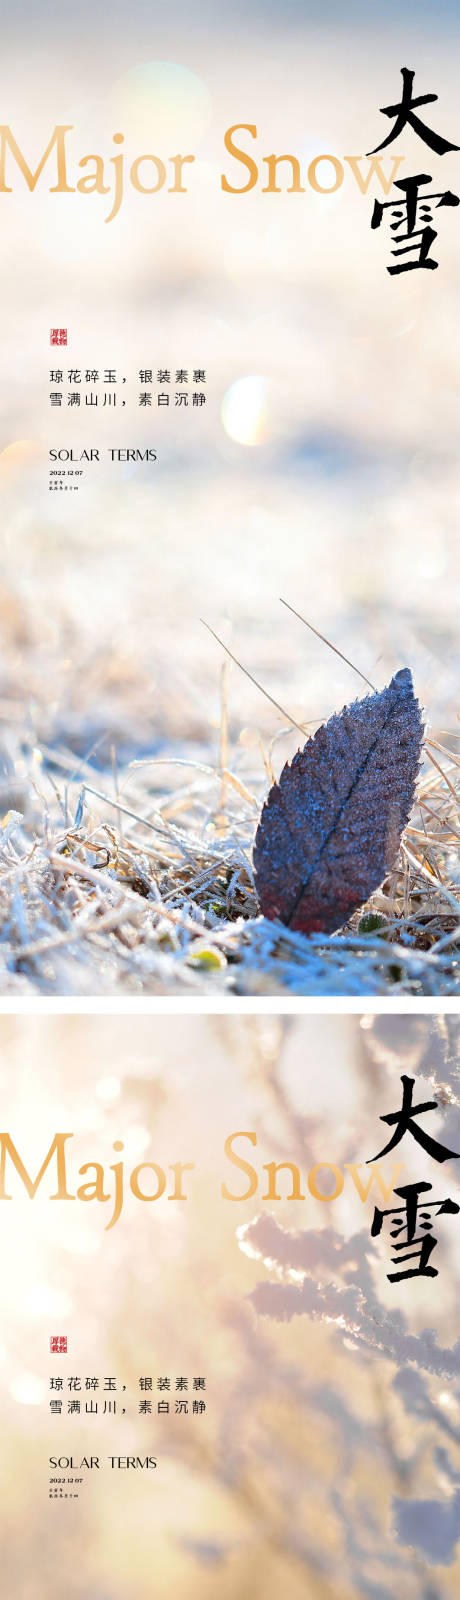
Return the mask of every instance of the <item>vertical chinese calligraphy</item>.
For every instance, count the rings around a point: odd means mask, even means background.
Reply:
[[[388,1280],[393,1283],[412,1277],[437,1277],[437,1269],[430,1265],[430,1258],[438,1241],[432,1233],[433,1221],[429,1211],[434,1211],[436,1216],[459,1214],[460,1206],[449,1198],[434,1201],[420,1200],[421,1196],[431,1191],[432,1186],[429,1182],[419,1181],[395,1188],[395,1193],[404,1204],[383,1210],[375,1206],[371,1232],[372,1237],[380,1235],[385,1218],[391,1219],[390,1235],[394,1252],[391,1263],[399,1270],[387,1274]],[[453,1152],[420,1127],[416,1119],[437,1108],[438,1102],[434,1100],[413,1105],[413,1091],[415,1080],[402,1074],[403,1096],[402,1105],[398,1111],[383,1115],[380,1120],[394,1127],[393,1136],[374,1160],[394,1149],[408,1132],[430,1158],[442,1164],[449,1159],[459,1159],[459,1153]],[[405,1263],[409,1263],[405,1270],[401,1270]]]
[[[389,222],[392,244],[391,253],[395,260],[387,269],[390,275],[421,268],[435,271],[439,264],[429,252],[437,237],[437,232],[433,225],[433,211],[443,207],[458,207],[460,198],[449,189],[421,193],[422,186],[432,182],[431,174],[420,173],[396,182],[394,187],[401,192],[401,197],[384,203],[375,199],[371,222],[371,229],[380,229],[385,211],[389,212]],[[437,100],[437,95],[429,94],[412,97],[414,72],[402,67],[403,91],[400,103],[380,108],[383,115],[394,118],[394,126],[386,138],[370,154],[375,154],[394,141],[405,128],[409,127],[434,152],[440,156],[460,148],[430,128],[416,113],[416,109]]]

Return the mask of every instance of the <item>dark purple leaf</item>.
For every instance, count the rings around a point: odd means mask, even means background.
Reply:
[[[423,733],[420,707],[414,696],[410,671],[406,668],[397,673],[387,688],[350,705],[327,721],[284,768],[278,783],[273,784],[263,808],[254,846],[256,887],[263,914],[303,933],[331,932],[341,927],[378,886],[396,859],[400,838],[412,807]]]

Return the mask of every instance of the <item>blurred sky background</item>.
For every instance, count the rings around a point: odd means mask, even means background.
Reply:
[[[379,142],[391,127],[378,108],[399,99],[401,65],[415,69],[415,92],[439,94],[426,119],[459,144],[457,19],[452,5],[323,6],[265,4],[233,7],[129,5],[19,7],[5,19],[0,77],[1,122],[10,125],[27,159],[35,166],[57,122],[71,122],[69,171],[88,152],[113,155],[112,133],[124,131],[126,155],[195,153],[187,195],[136,195],[127,183],[122,210],[108,226],[109,195],[49,195],[47,169],[31,195],[14,165],[14,193],[0,196],[3,333],[0,375],[2,706],[4,722],[85,751],[102,731],[131,753],[161,745],[207,741],[218,710],[220,652],[198,622],[203,613],[296,719],[321,718],[355,696],[355,677],[280,608],[277,595],[284,594],[347,652],[378,687],[407,662],[439,733],[452,724],[458,678],[458,283],[460,236],[459,211],[438,212],[437,271],[387,275],[388,236],[370,229],[373,195],[361,196],[350,174],[335,195],[303,194],[222,194],[219,174],[246,176],[224,153],[223,132],[234,122],[256,123],[255,156],[291,151],[305,167],[320,152],[361,155]],[[67,326],[69,367],[117,367],[128,379],[125,411],[50,410],[50,326]],[[88,467],[79,493],[48,493],[48,451],[51,446],[154,446],[158,463]],[[139,368],[206,367],[207,406],[200,409],[138,409]],[[460,154],[436,158],[408,131],[385,155],[404,154],[406,172],[423,170],[459,189]],[[229,709],[235,734],[245,722],[276,733],[280,718],[233,670]]]

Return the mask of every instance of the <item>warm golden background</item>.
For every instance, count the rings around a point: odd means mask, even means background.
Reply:
[[[400,1106],[400,1072],[416,1077],[416,1099],[438,1099],[429,1130],[454,1149],[460,1147],[458,1019],[423,1017],[198,1018],[41,1016],[0,1019],[2,1130],[9,1129],[28,1167],[36,1172],[56,1130],[75,1130],[69,1170],[90,1159],[113,1160],[112,1141],[123,1137],[127,1168],[143,1160],[196,1160],[186,1205],[127,1203],[124,1216],[109,1234],[103,1205],[51,1204],[44,1189],[31,1204],[13,1176],[15,1199],[0,1206],[0,1256],[2,1272],[1,1383],[1,1533],[3,1586],[17,1600],[123,1600],[176,1595],[182,1600],[253,1597],[323,1600],[451,1600],[458,1593],[459,1401],[458,1370],[458,1217],[439,1219],[436,1280],[388,1285],[388,1247],[370,1239],[372,1202],[363,1207],[348,1184],[333,1207],[313,1201],[234,1205],[219,1198],[220,1179],[242,1181],[223,1161],[223,1140],[236,1129],[254,1129],[259,1137],[255,1162],[292,1159],[306,1172],[319,1160],[366,1162],[384,1143],[379,1116]],[[129,1417],[50,1417],[49,1373],[116,1376],[132,1391]],[[48,1456],[73,1453],[158,1455],[156,1473],[87,1473],[79,1501],[48,1501]],[[138,1376],[177,1374],[206,1376],[208,1409],[204,1417],[137,1416]],[[407,1136],[401,1154],[409,1177],[429,1176],[439,1197],[460,1198],[454,1162],[435,1167]],[[49,1356],[52,1333],[68,1333],[69,1357]]]

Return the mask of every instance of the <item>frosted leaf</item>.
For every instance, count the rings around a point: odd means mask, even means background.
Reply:
[[[420,707],[414,696],[410,671],[403,668],[382,692],[367,696],[334,715],[284,767],[279,781],[272,786],[262,811],[254,847],[255,882],[263,915],[272,920],[279,919],[292,929],[303,933],[332,932],[341,927],[382,881],[395,860],[401,836],[412,807],[423,733]]]

